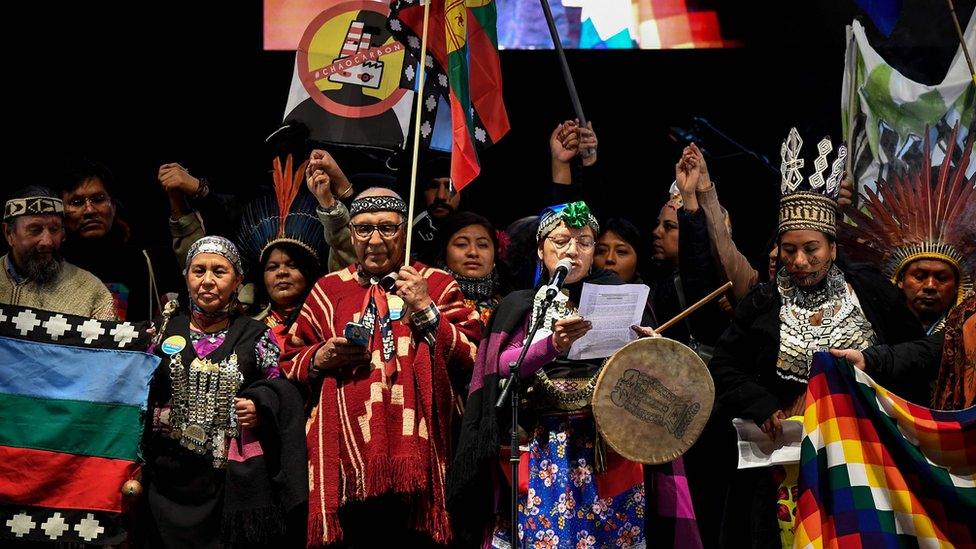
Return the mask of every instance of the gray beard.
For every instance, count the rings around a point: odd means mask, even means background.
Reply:
[[[41,286],[44,286],[52,283],[58,278],[62,271],[63,267],[63,259],[58,253],[51,260],[43,261],[39,261],[33,258],[28,259],[24,275],[30,280]]]

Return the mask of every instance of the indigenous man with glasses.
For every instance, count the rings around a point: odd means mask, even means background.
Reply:
[[[64,226],[66,234],[63,250],[67,260],[91,272],[101,280],[112,293],[117,318],[124,320],[150,320],[159,308],[158,292],[155,287],[156,282],[148,252],[133,244],[130,227],[118,214],[119,205],[113,196],[114,180],[111,170],[99,163],[83,159],[70,167],[64,172],[60,188],[64,209]],[[166,252],[167,268],[163,270],[174,274],[165,282],[171,282],[177,271],[175,258]]]
[[[404,266],[407,205],[398,195],[388,189],[376,188],[364,190],[350,206],[351,240],[357,263],[319,279],[305,302],[286,345],[282,366],[288,377],[308,387],[312,414],[307,428],[311,487],[309,506],[309,539],[323,545],[340,542],[348,546],[424,546],[448,544],[452,535],[444,500],[446,466],[450,457],[451,424],[454,399],[451,378],[469,378],[480,333],[477,313],[465,305],[460,287],[448,273],[416,262]]]

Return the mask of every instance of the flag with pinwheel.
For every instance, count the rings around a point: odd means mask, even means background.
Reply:
[[[805,408],[799,479],[800,492],[797,509],[795,547],[976,547],[976,407],[955,411],[939,411],[912,404],[881,387],[864,372],[825,353],[817,353],[812,364]]]
[[[125,541],[122,485],[139,476],[140,441],[143,433],[149,383],[160,359],[145,352],[150,342],[147,323],[111,322],[0,304],[0,547],[11,540],[22,541],[106,545]]]
[[[423,60],[426,72],[422,112],[423,120],[420,137],[425,144],[436,141],[435,128],[440,97],[447,97],[450,110],[452,153],[451,177],[458,190],[480,174],[478,150],[501,140],[510,127],[502,96],[502,82],[497,47],[495,0],[430,0],[427,51],[427,58]],[[424,5],[418,0],[394,0],[388,25],[391,31],[416,58],[420,58]]]

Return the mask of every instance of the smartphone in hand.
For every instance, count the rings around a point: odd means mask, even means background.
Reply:
[[[369,341],[369,333],[366,327],[361,323],[349,321],[345,326],[343,335],[350,343],[366,347],[368,347]]]

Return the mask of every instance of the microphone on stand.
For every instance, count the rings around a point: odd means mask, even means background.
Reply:
[[[500,388],[500,394],[496,401],[496,408],[503,408],[517,386],[517,373],[523,362],[527,351],[544,320],[546,311],[552,303],[562,287],[573,266],[573,261],[569,258],[564,258],[558,262],[553,271],[551,283],[546,286],[546,293],[541,305],[541,309],[533,325],[529,327],[529,331],[526,336],[522,350],[518,359],[510,365],[510,372],[508,378]]]
[[[573,266],[573,261],[569,258],[564,258],[559,261],[555,267],[551,282],[547,285],[546,300],[551,302],[552,300],[563,286],[568,275],[571,271]]]

